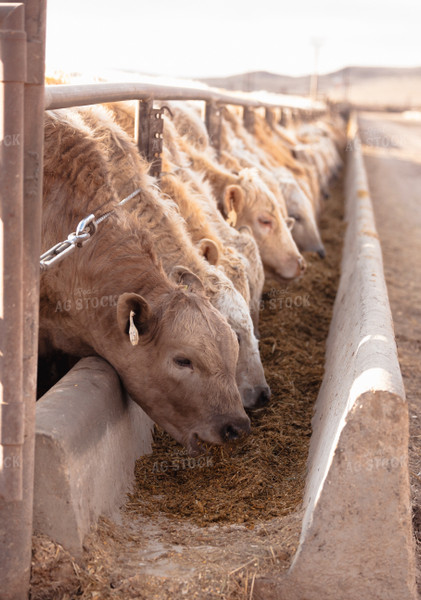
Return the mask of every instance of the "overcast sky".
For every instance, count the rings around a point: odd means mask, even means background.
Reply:
[[[314,66],[314,42],[321,44],[319,55],[319,72],[328,72],[350,65],[401,66],[421,66],[421,0],[238,0],[84,0],[49,0],[47,4],[47,69],[102,71],[106,68],[131,69],[146,73],[190,77],[222,76],[256,70],[293,75],[309,74]]]

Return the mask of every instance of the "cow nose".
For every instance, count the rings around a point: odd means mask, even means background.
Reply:
[[[271,396],[271,391],[269,387],[265,386],[260,388],[260,392],[256,400],[255,406],[256,408],[264,406],[267,404]]]
[[[321,259],[325,258],[326,254],[326,252],[324,246],[321,246],[317,251],[317,252]]]
[[[247,417],[246,419],[238,419],[224,424],[221,429],[220,432],[221,437],[224,442],[238,439],[242,434],[248,434],[250,431],[250,421]]]
[[[266,385],[258,385],[253,388],[247,388],[241,392],[241,396],[243,400],[243,406],[250,410],[254,408],[259,408],[264,405],[268,403],[271,395],[270,387]]]
[[[271,396],[270,388],[266,385],[267,386],[257,386],[253,388],[248,388],[242,392],[243,404],[246,408],[251,409],[258,408],[264,406],[269,400]]]

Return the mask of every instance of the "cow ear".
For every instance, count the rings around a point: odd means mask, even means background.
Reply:
[[[202,282],[199,277],[194,274],[187,268],[183,266],[175,266],[171,272],[170,277],[174,282],[178,284],[186,287],[189,291],[193,291],[197,293],[206,293]]]
[[[117,304],[117,320],[120,331],[129,337],[131,344],[134,346],[139,343],[139,337],[147,333],[150,327],[152,317],[152,313],[149,303],[141,296],[134,293],[125,293],[119,296]]]
[[[200,241],[198,250],[201,255],[206,259],[209,264],[216,266],[219,262],[219,251],[218,247],[214,241],[210,239],[205,238]]]
[[[293,228],[295,223],[295,218],[291,217],[286,217],[285,220],[287,226],[290,231],[292,231]]]
[[[238,214],[242,211],[243,206],[244,202],[244,194],[242,189],[239,185],[233,184],[227,186],[224,191],[223,206],[224,212],[227,217],[228,221],[230,225],[235,226],[237,219]]]
[[[253,233],[251,228],[247,225],[243,225],[239,227],[238,231],[241,233],[251,235],[249,236],[253,237]]]

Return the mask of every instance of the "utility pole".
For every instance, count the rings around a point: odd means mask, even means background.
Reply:
[[[319,51],[323,44],[323,40],[319,38],[313,38],[311,42],[314,50],[314,68],[313,73],[310,80],[310,96],[312,100],[317,100],[318,76],[318,67]]]

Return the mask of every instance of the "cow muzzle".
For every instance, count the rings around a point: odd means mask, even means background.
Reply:
[[[250,432],[250,421],[247,417],[242,419],[238,419],[236,422],[231,421],[223,425],[220,431],[220,435],[223,442],[229,442],[235,440],[239,438],[243,435],[248,435]]]
[[[250,433],[250,420],[244,412],[244,417],[224,416],[220,415],[215,418],[210,429],[205,428],[199,430],[191,435],[186,446],[188,451],[191,456],[196,456],[205,452],[206,449],[203,443],[211,443],[220,445],[226,443],[237,440],[241,437]]]
[[[257,387],[246,389],[242,394],[244,407],[250,409],[260,408],[264,406],[269,402],[271,395],[271,389],[267,386],[255,386]]]

